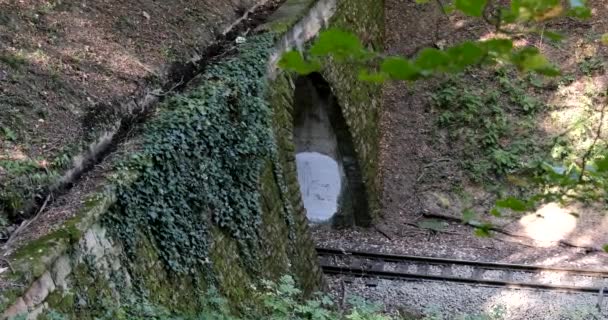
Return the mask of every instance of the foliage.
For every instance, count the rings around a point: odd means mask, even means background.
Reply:
[[[241,253],[250,267],[254,267],[252,253],[258,246],[258,231],[261,219],[258,189],[260,172],[272,147],[271,139],[270,110],[265,101],[266,83],[266,62],[275,37],[269,34],[252,38],[239,49],[239,55],[209,68],[202,77],[203,84],[187,95],[174,98],[166,104],[156,119],[147,124],[141,150],[120,166],[120,175],[115,179],[119,201],[105,221],[125,245],[128,255],[134,255],[139,237],[146,236],[153,240],[162,260],[170,270],[180,273],[192,272],[207,264],[210,246],[209,231],[212,223],[237,239]]]
[[[599,59],[595,57],[590,57],[585,59],[579,63],[579,67],[581,71],[584,75],[590,76],[599,71],[602,71],[604,68],[603,62]]]
[[[120,310],[109,310],[106,316],[100,316],[98,320],[122,319],[137,320],[151,319],[158,320],[257,320],[261,319],[280,320],[414,320],[410,316],[397,314],[388,316],[382,305],[371,303],[359,297],[349,297],[343,308],[339,308],[330,296],[318,293],[312,299],[304,300],[292,277],[283,275],[278,282],[267,281],[263,280],[261,289],[256,289],[250,301],[240,301],[245,310],[241,312],[234,312],[231,308],[229,302],[214,288],[209,289],[205,295],[203,303],[205,311],[194,316],[176,315],[140,301],[135,301]],[[492,312],[485,314],[459,314],[455,319],[464,320],[502,320],[505,311],[501,308],[495,308]],[[430,320],[454,319],[454,314],[446,317],[438,312],[430,312],[428,316],[415,319]],[[61,314],[51,310],[45,314],[43,319],[56,320],[68,319]]]
[[[560,33],[546,28],[546,22],[561,17],[585,19],[592,15],[584,0],[568,0],[566,5],[560,0],[516,0],[505,2],[485,0],[455,0],[443,7],[446,13],[457,12],[466,16],[482,19],[496,31],[496,37],[480,41],[464,41],[446,49],[424,48],[413,58],[386,55],[368,50],[355,35],[339,30],[331,29],[322,33],[305,54],[296,51],[288,52],[280,62],[282,68],[302,73],[311,73],[321,66],[321,60],[329,57],[339,62],[347,63],[360,70],[360,81],[383,82],[389,80],[413,81],[442,73],[459,73],[471,66],[488,65],[513,65],[521,72],[531,72],[555,77],[561,73],[536,47],[529,45],[521,47],[514,46],[513,37],[531,34],[541,34],[552,41],[559,42],[564,38]],[[565,202],[572,200],[593,201],[608,199],[608,178],[602,164],[608,157],[608,150],[599,148],[597,143],[603,129],[601,123],[595,134],[595,140],[584,155],[575,160],[553,163],[546,161],[520,161],[520,155],[526,152],[527,145],[512,144],[508,150],[500,144],[500,138],[508,134],[509,126],[505,124],[504,112],[489,100],[493,97],[487,96],[480,99],[467,92],[440,92],[435,101],[441,105],[450,99],[440,95],[454,95],[463,109],[455,111],[446,108],[438,123],[444,127],[462,123],[464,130],[474,117],[482,120],[483,139],[477,141],[485,151],[481,160],[471,159],[469,166],[477,179],[482,179],[490,172],[501,174],[520,169],[535,163],[529,171],[533,181],[540,184],[541,192],[527,199],[522,199],[518,202],[508,200],[497,203],[492,213],[498,216],[504,209],[520,211],[523,202],[527,209],[532,209],[540,202],[552,201]],[[512,92],[512,101],[521,107],[521,111],[533,115],[541,105],[526,96],[524,91],[508,86],[508,81],[502,89]],[[579,67],[584,74],[590,75],[604,68],[600,60],[590,58],[580,63]],[[608,33],[600,37],[603,43],[608,44]],[[488,230],[478,229],[479,234],[487,234]],[[417,0],[416,3],[426,3],[431,0]]]
[[[440,112],[437,121],[437,126],[446,132],[450,140],[463,147],[455,147],[454,150],[459,150],[463,159],[463,166],[474,181],[481,182],[491,181],[498,176],[517,171],[526,168],[528,162],[541,158],[542,152],[536,142],[531,139],[531,126],[524,125],[532,120],[529,118],[541,109],[541,104],[526,93],[521,83],[516,80],[511,79],[503,69],[498,69],[495,74],[500,91],[496,90],[487,90],[471,89],[464,78],[451,79],[443,83],[431,96],[434,107]]]
[[[10,221],[27,218],[22,215],[24,209],[25,201],[33,200],[46,192],[47,188],[54,183],[59,176],[57,171],[45,167],[38,162],[30,159],[22,160],[0,160],[0,214],[4,215]]]
[[[14,69],[19,69],[26,64],[27,64],[27,59],[26,59],[21,51],[14,53],[0,53],[0,62],[2,62]]]
[[[360,79],[370,81],[382,81],[390,79],[412,81],[438,73],[455,73],[460,72],[473,65],[501,63],[511,63],[521,71],[532,71],[546,75],[558,75],[559,71],[544,57],[536,47],[530,46],[519,48],[514,46],[510,37],[498,37],[481,41],[465,41],[444,50],[433,48],[425,48],[418,53],[417,57],[410,59],[399,56],[386,56],[380,53],[367,50],[356,35],[338,29],[329,29],[322,33],[308,51],[307,59],[300,53],[296,51],[287,52],[279,63],[283,68],[305,74],[318,70],[321,65],[320,61],[323,57],[330,56],[338,61],[348,61],[361,69]],[[448,12],[457,11],[468,16],[482,18],[500,33],[508,35],[541,32],[533,24],[563,16],[582,18],[590,17],[591,12],[582,0],[571,0],[568,7],[564,8],[559,0],[515,0],[503,7],[496,3],[486,0],[457,0],[443,8]],[[557,41],[563,38],[558,32],[543,29],[543,33],[549,38]],[[419,3],[429,2],[418,0]]]
[[[450,319],[461,320],[500,320],[505,318],[506,312],[505,308],[502,306],[495,306],[489,313],[475,314],[471,314],[449,315],[447,316],[443,313],[432,308],[426,311],[427,315],[423,320],[446,320]]]

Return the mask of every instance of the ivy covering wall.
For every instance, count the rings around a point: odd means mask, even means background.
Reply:
[[[54,310],[70,319],[149,319],[151,315],[196,314],[207,305],[208,289],[215,288],[238,310],[251,295],[251,286],[261,279],[275,280],[285,274],[293,275],[299,287],[309,293],[320,288],[321,277],[300,194],[296,171],[293,138],[294,83],[291,75],[282,72],[273,80],[268,80],[268,57],[275,48],[277,34],[267,33],[250,37],[198,77],[188,92],[168,100],[148,122],[130,155],[120,162],[106,190],[91,197],[74,217],[62,227],[18,250],[11,259],[16,270],[9,280],[24,284],[0,295],[0,306],[41,314]],[[371,199],[375,198],[376,128],[378,88],[358,81],[345,67],[328,62],[323,74],[331,85],[352,131]],[[335,23],[340,27],[355,23],[357,30],[373,31],[381,25],[381,1],[340,1]],[[362,20],[358,17],[373,11],[372,20]],[[307,11],[313,1],[309,1],[300,8]],[[288,0],[287,5],[301,0]]]

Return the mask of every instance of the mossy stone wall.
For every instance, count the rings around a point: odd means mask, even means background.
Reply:
[[[381,182],[378,168],[379,146],[379,117],[381,105],[381,85],[369,82],[358,81],[359,70],[346,63],[337,63],[332,60],[326,60],[322,72],[323,77],[331,86],[340,106],[353,138],[355,147],[368,200],[368,212],[363,212],[355,208],[355,222],[362,226],[369,226],[378,216],[380,212],[380,202]],[[338,1],[338,7],[336,13],[330,21],[330,26],[353,32],[359,36],[365,46],[371,49],[379,50],[383,49],[384,35],[384,0],[348,0],[346,1]]]
[[[269,130],[274,148],[264,156],[257,181],[260,223],[256,233],[256,249],[251,252],[256,267],[252,267],[243,256],[243,244],[229,229],[213,223],[204,232],[210,239],[207,258],[196,262],[199,267],[178,272],[167,266],[166,258],[159,247],[162,238],[150,237],[150,226],[142,225],[130,230],[138,241],[127,243],[115,232],[113,223],[108,224],[106,218],[120,200],[120,188],[108,183],[108,188],[93,195],[64,226],[16,251],[10,258],[15,273],[0,275],[1,279],[21,284],[0,294],[0,305],[5,310],[4,317],[25,312],[34,318],[44,319],[51,309],[71,319],[134,319],[175,314],[194,315],[205,307],[206,290],[214,286],[238,308],[253,295],[252,285],[263,278],[274,280],[287,273],[294,275],[299,286],[309,293],[320,288],[321,276],[298,185],[293,140],[293,112],[294,86],[293,75],[280,73],[265,84],[264,96],[270,109]],[[323,74],[331,85],[352,131],[367,185],[372,211],[364,220],[372,218],[377,206],[376,170],[377,142],[378,87],[358,82],[355,74],[345,66],[327,62]],[[339,3],[332,25],[353,29],[363,35],[368,31],[374,34],[369,43],[377,48],[381,45],[382,1],[344,0]],[[122,183],[129,185],[139,180],[142,173],[128,171],[121,174]],[[281,25],[269,30],[288,30],[287,24],[294,24],[299,19],[283,20]],[[298,0],[300,10],[308,10],[314,2]],[[222,78],[211,75],[206,80],[221,82]],[[291,12],[300,19],[307,11]],[[191,136],[190,139],[206,139],[206,136]],[[288,0],[287,5],[293,5],[295,0]],[[144,165],[150,159],[143,157]],[[360,19],[372,13],[370,18]],[[242,99],[254,99],[243,95]]]

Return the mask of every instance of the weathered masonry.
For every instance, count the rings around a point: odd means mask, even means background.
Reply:
[[[357,81],[358,71],[328,60],[319,73],[304,77],[286,73],[276,67],[277,58],[288,48],[304,48],[324,27],[338,27],[357,32],[370,48],[380,48],[382,44],[383,3],[379,0],[288,0],[226,58],[208,67],[189,84],[186,92],[164,102],[147,122],[142,134],[124,146],[129,151],[114,163],[114,169],[75,207],[72,202],[66,207],[72,214],[14,248],[5,255],[12,267],[0,269],[2,319],[24,314],[35,320],[55,311],[69,319],[91,319],[109,315],[116,319],[129,319],[130,313],[142,308],[168,314],[194,315],[203,310],[207,289],[214,287],[237,307],[251,295],[252,285],[260,279],[275,279],[290,273],[306,293],[319,289],[321,277],[313,244],[308,231],[308,221],[298,178],[298,154],[315,152],[333,159],[339,184],[335,192],[335,223],[369,225],[378,211],[377,148],[377,126],[380,87]],[[310,136],[311,127],[322,127],[323,137]],[[320,122],[311,122],[305,118],[319,118]]]
[[[311,222],[323,223],[331,221],[338,226],[350,225],[355,222],[362,225],[369,223],[369,211],[367,191],[363,182],[358,157],[354,147],[353,138],[336,97],[332,92],[331,87],[320,74],[315,73],[305,77],[298,77],[295,82],[295,88],[293,112],[294,124],[294,141],[296,149],[296,165],[301,192],[307,216]]]

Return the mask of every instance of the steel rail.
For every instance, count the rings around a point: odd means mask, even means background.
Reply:
[[[516,264],[486,262],[466,260],[461,260],[442,258],[417,256],[393,254],[376,253],[372,252],[344,250],[340,249],[324,248],[316,247],[317,253],[322,256],[333,255],[358,257],[393,262],[420,262],[430,264],[439,264],[444,265],[446,264],[477,267],[482,268],[498,270],[514,270],[518,271],[539,272],[545,271],[570,273],[576,275],[602,277],[608,278],[608,271],[596,270],[585,270],[569,268],[548,267],[540,266]]]
[[[558,285],[530,282],[522,282],[499,280],[460,277],[380,270],[355,267],[346,267],[327,264],[321,264],[323,273],[347,275],[356,277],[379,278],[395,280],[429,280],[504,287],[512,289],[519,289],[524,288],[600,294],[608,297],[603,287],[594,287]],[[339,256],[346,257],[350,256],[392,262],[414,262],[438,265],[452,265],[469,266],[492,270],[529,271],[538,272],[542,271],[561,272],[578,275],[608,277],[608,272],[596,270],[585,270],[534,266],[514,264],[495,263],[449,259],[429,257],[387,254],[324,248],[316,248],[319,256]]]

